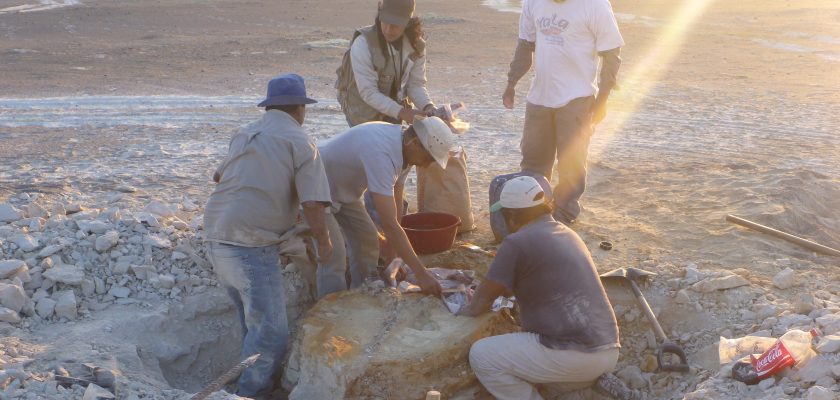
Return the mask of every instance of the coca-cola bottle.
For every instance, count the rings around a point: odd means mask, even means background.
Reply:
[[[786,368],[791,366],[797,368],[805,364],[816,355],[812,347],[812,339],[818,335],[814,329],[809,332],[798,330],[791,330],[786,333],[772,346],[759,357],[751,356],[751,361],[759,378],[762,379],[776,374]]]

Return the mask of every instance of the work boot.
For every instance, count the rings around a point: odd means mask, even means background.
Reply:
[[[613,398],[619,400],[645,400],[646,396],[641,391],[633,390],[627,387],[625,383],[615,375],[611,373],[606,373],[599,376],[593,388],[599,393],[611,396]]]

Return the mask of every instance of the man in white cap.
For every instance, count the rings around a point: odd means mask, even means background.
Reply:
[[[266,110],[259,120],[241,129],[231,139],[227,156],[215,173],[214,180],[218,183],[205,208],[205,237],[209,257],[219,281],[229,294],[237,308],[243,331],[242,359],[260,352],[259,360],[241,375],[238,381],[237,394],[247,397],[264,394],[272,389],[273,377],[285,355],[289,334],[279,256],[295,245],[295,225],[301,205],[317,242],[317,251],[320,258],[330,259],[332,251],[329,236],[324,224],[325,208],[330,204],[331,198],[324,167],[316,147],[302,128],[305,116],[305,105],[316,102],[307,97],[303,78],[295,74],[284,74],[273,79],[268,83],[267,98],[258,105]]]
[[[371,122],[358,125],[332,138],[319,146],[326,169],[333,201],[333,211],[326,221],[334,247],[333,257],[329,262],[320,264],[317,272],[319,297],[346,289],[345,278],[346,264],[345,241],[349,250],[351,287],[359,287],[369,275],[375,274],[379,253],[378,230],[365,209],[362,197],[366,190],[370,192],[388,245],[411,269],[424,292],[437,295],[441,290],[440,284],[425,268],[413,249],[401,225],[397,205],[402,205],[404,180],[410,166],[426,166],[434,162],[445,169],[455,138],[447,124],[437,117],[419,117],[403,132],[401,125],[381,122]]]
[[[545,202],[545,195],[539,183],[534,178],[522,176],[505,183],[498,202],[490,207],[494,211],[501,210],[511,234],[504,239],[484,279],[479,285],[469,304],[459,311],[459,315],[476,316],[489,311],[494,300],[501,295],[515,295],[520,308],[522,332],[490,337],[477,341],[470,350],[470,364],[477,377],[487,390],[498,399],[533,400],[542,399],[533,383],[575,383],[592,382],[615,367],[619,354],[619,339],[616,319],[589,252],[577,234],[552,218],[550,205]]]

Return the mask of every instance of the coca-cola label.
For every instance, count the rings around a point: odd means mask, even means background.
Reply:
[[[776,374],[785,368],[794,365],[795,361],[791,354],[780,340],[757,358],[752,355],[750,356],[751,362],[759,378],[763,379]]]

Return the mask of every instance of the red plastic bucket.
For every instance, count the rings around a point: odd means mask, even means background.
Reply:
[[[410,214],[403,216],[401,223],[414,250],[418,254],[426,254],[442,252],[450,249],[454,243],[457,230],[461,223],[460,217],[454,215],[443,213],[422,212]]]

